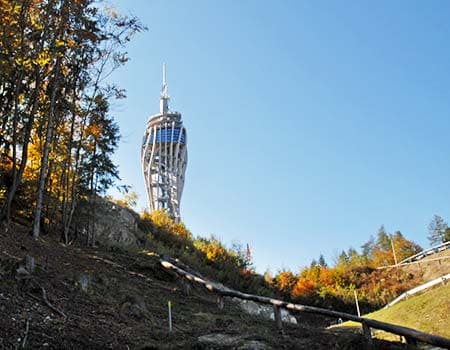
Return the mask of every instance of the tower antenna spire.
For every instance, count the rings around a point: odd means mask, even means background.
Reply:
[[[168,89],[166,77],[166,65],[164,62],[163,67],[163,82],[160,100],[160,112],[161,114],[165,114],[168,112],[169,108],[168,103],[170,99],[170,97],[168,93]]]
[[[163,67],[163,87],[167,86],[166,77],[166,65],[164,62]]]

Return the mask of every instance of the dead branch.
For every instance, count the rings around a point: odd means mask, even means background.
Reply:
[[[47,296],[46,290],[42,287],[41,286],[42,296],[42,297],[46,305],[52,310],[56,313],[61,316],[65,319],[67,319],[67,316],[60,310],[51,304],[48,299]]]
[[[29,292],[28,292],[25,294],[31,297],[31,298],[37,301],[40,301],[40,299],[34,295]]]
[[[8,257],[17,261],[20,261],[21,259],[22,258],[12,255],[5,251],[2,251],[2,254],[6,255]]]
[[[22,343],[22,348],[25,348],[28,336],[29,331],[29,327],[30,321],[31,318],[29,317],[26,322],[26,327],[24,337]]]

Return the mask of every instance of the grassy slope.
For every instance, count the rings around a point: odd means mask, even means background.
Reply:
[[[387,309],[383,309],[363,316],[364,317],[417,329],[426,332],[450,338],[450,283],[445,286],[437,287],[431,290],[427,291],[420,295],[413,296],[408,299],[398,303]],[[359,326],[355,323],[346,321],[345,326]]]

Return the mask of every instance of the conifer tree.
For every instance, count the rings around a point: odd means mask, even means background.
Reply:
[[[430,243],[430,245],[435,245],[441,243],[445,241],[446,230],[448,229],[448,224],[444,221],[442,217],[438,215],[434,215],[434,216],[428,227],[428,231],[429,233],[428,237],[427,237]]]

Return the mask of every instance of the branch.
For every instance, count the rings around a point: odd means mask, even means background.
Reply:
[[[65,319],[67,319],[67,316],[60,310],[54,306],[48,301],[47,296],[46,290],[42,287],[41,286],[42,293],[42,297],[45,303],[48,307],[59,315],[63,317]]]
[[[29,325],[31,317],[29,317],[26,322],[26,327],[24,336],[22,344],[22,348],[25,348],[26,346],[27,339],[28,337],[29,329]]]

